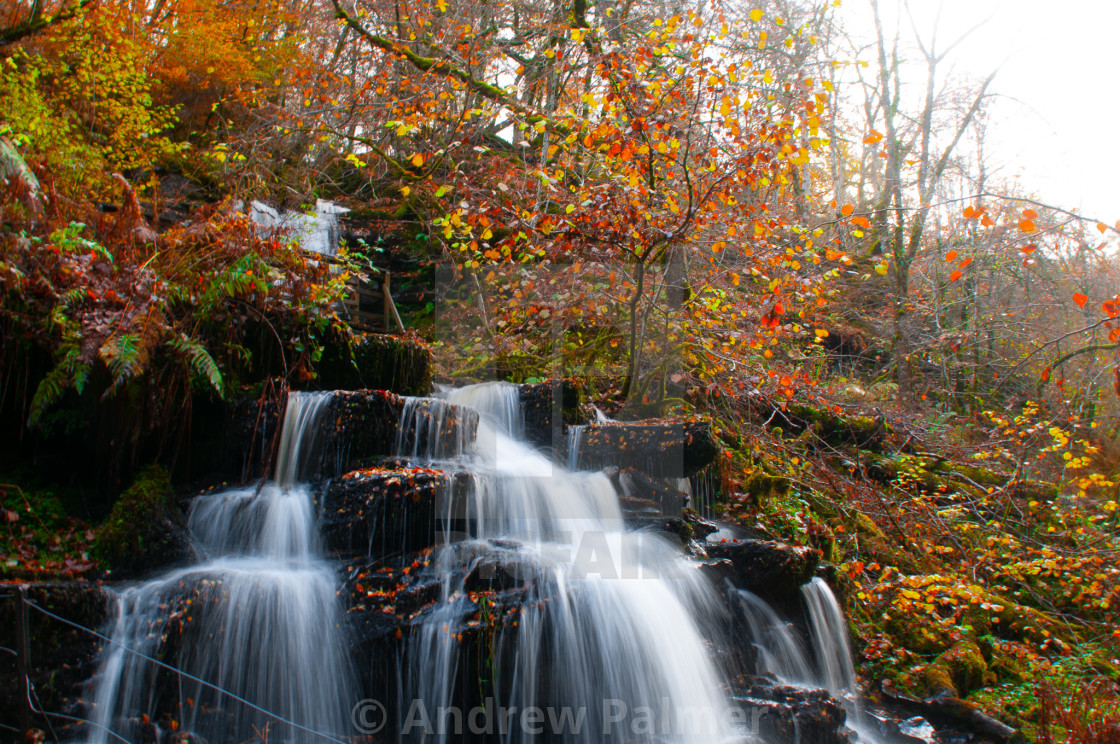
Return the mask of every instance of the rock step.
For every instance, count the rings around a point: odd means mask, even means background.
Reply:
[[[676,422],[675,421],[632,423],[615,422],[589,424],[584,427],[579,438],[578,465],[581,469],[595,469],[611,466],[635,469],[651,476],[677,478],[693,476],[714,460],[721,449],[711,433],[711,423],[700,421]]]
[[[454,505],[464,503],[472,486],[470,476],[463,474],[450,474],[442,470],[420,467],[372,467],[350,472],[331,483],[321,498],[320,529],[326,548],[341,557],[383,560],[392,556],[415,552],[443,542],[445,529],[454,532],[465,531],[465,526],[446,516],[461,513]]]
[[[314,448],[309,454],[312,464],[310,477],[334,477],[352,470],[370,466],[380,458],[395,455],[400,418],[410,400],[413,426],[402,437],[401,445],[406,452],[452,452],[461,442],[473,440],[478,422],[477,412],[435,399],[412,399],[382,390],[334,391],[318,428],[309,441],[314,442]],[[209,475],[199,483],[248,483],[260,478],[266,467],[273,466],[269,453],[281,423],[280,411],[273,401],[262,405],[256,400],[245,400],[236,406],[219,449],[205,453],[214,457]],[[424,426],[425,417],[439,417],[439,426]]]

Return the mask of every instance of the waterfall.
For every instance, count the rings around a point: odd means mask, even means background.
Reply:
[[[833,696],[842,701],[852,699],[858,706],[859,698],[858,685],[853,664],[848,631],[848,624],[834,595],[826,582],[816,576],[801,589],[807,606],[811,629],[811,637],[818,662],[820,682]]]
[[[284,420],[275,481],[259,489],[234,489],[197,497],[190,510],[189,527],[207,559],[197,565],[176,570],[117,592],[109,642],[93,682],[90,741],[102,744],[122,736],[128,741],[150,740],[150,726],[187,733],[209,742],[267,739],[309,744],[349,737],[354,687],[333,566],[321,557],[312,493],[296,480],[305,475],[328,394],[291,393]],[[176,675],[157,661],[180,668],[186,674]]]
[[[576,471],[579,467],[580,450],[586,425],[569,425],[567,432],[567,442],[568,448],[567,467],[569,471]]]
[[[443,598],[410,638],[403,701],[422,701],[427,712],[450,707],[463,662],[459,638],[467,592],[462,579],[484,554],[500,555],[520,569],[526,592],[516,624],[497,629],[492,640],[497,709],[539,709],[570,715],[562,740],[588,742],[621,741],[705,744],[726,738],[734,732],[727,722],[724,683],[699,633],[698,618],[718,610],[718,602],[709,585],[671,543],[650,532],[626,531],[617,495],[605,474],[567,471],[521,440],[522,424],[515,385],[488,383],[447,392],[446,402],[479,412],[477,439],[455,462],[445,461],[438,467],[467,469],[475,486],[462,512],[472,521],[473,544],[445,545],[430,568],[444,578]],[[406,410],[400,428],[434,425]],[[516,726],[502,738],[514,743],[534,737]],[[423,741],[449,741],[450,731],[437,731]],[[419,436],[402,432],[402,443]]]
[[[756,654],[756,667],[759,672],[773,676],[779,683],[804,688],[823,688],[844,707],[847,714],[847,725],[859,735],[860,741],[877,744],[882,741],[880,734],[872,729],[865,715],[854,666],[846,620],[833,592],[823,579],[816,577],[800,589],[808,618],[809,639],[815,663],[811,663],[803,643],[790,622],[782,620],[767,602],[747,590],[736,590],[743,619]]]

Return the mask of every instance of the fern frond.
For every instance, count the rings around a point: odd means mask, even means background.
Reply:
[[[217,364],[206,348],[198,342],[188,337],[183,333],[171,341],[171,346],[186,357],[193,372],[200,377],[205,378],[214,389],[220,397],[224,396],[223,387],[223,377]]]
[[[60,349],[63,353],[57,364],[50,370],[37,387],[30,406],[29,424],[33,426],[38,424],[46,410],[60,399],[68,388],[73,387],[80,395],[89,376],[89,365],[81,359],[79,346],[75,343],[70,343]]]
[[[121,334],[112,337],[103,344],[99,351],[99,356],[106,364],[114,378],[114,387],[118,387],[123,381],[136,375],[142,366],[142,362],[139,347],[139,337],[135,334]]]

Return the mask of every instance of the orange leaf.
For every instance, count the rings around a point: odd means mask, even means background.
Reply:
[[[1032,232],[1036,230],[1034,222],[1029,219],[1022,219],[1018,225],[1019,229],[1025,232]]]
[[[1051,374],[1051,368],[1047,366],[1043,371],[1041,375],[1041,381],[1045,382],[1049,381]]]
[[[995,225],[995,223],[989,216],[985,214],[981,221],[982,226],[986,227],[990,227]]]
[[[788,375],[782,377],[779,382],[781,386],[785,387],[789,387],[792,383],[791,379]]]
[[[1104,234],[1108,228],[1106,224],[1102,222],[1098,222],[1096,227],[1100,233]]]
[[[1036,250],[1037,246],[1032,242],[1021,249],[1022,253],[1028,254]]]
[[[842,215],[846,217],[850,216],[854,211],[853,205],[849,204],[845,204],[841,209]]]
[[[957,281],[963,275],[961,271],[958,270],[953,272],[950,276],[950,281]]]
[[[959,253],[955,250],[950,250],[945,256],[945,261],[951,261],[955,260]]]
[[[863,143],[871,145],[876,144],[883,140],[884,137],[883,134],[873,129],[872,129],[870,133],[863,139]]]
[[[1102,304],[1102,308],[1107,315],[1111,318],[1116,318],[1120,313],[1120,307],[1118,307],[1117,302],[1113,300],[1108,300]]]
[[[856,216],[852,218],[851,222],[856,225],[865,229],[870,229],[870,222],[866,217],[862,216]]]
[[[422,154],[417,153],[411,158],[411,162],[414,166],[418,168],[424,165],[424,158]]]
[[[1022,211],[1022,216],[1024,220],[1033,220],[1038,217],[1038,213],[1033,210],[1028,208]]]
[[[960,268],[962,269],[966,267],[975,260],[971,257],[964,259],[960,264]]]
[[[1080,307],[1084,307],[1087,303],[1088,299],[1087,295],[1080,293],[1074,293],[1072,297],[1075,304]]]
[[[966,219],[970,219],[974,218],[977,214],[977,210],[970,206],[967,206],[963,211],[963,215]]]

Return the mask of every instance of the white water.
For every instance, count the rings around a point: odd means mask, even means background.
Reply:
[[[268,739],[287,742],[320,742],[348,737],[354,692],[332,565],[321,559],[312,496],[307,487],[297,482],[328,394],[290,394],[277,465],[277,483],[266,484],[258,493],[252,488],[230,490],[199,497],[192,506],[188,525],[208,559],[123,590],[116,595],[116,616],[93,689],[90,740],[96,744],[117,740],[109,731],[137,742],[141,715],[166,728],[170,722],[157,720],[157,712],[170,709],[179,729],[211,742]],[[186,672],[182,677],[162,668],[151,660],[157,658]]]
[[[813,662],[791,624],[781,619],[768,603],[747,590],[737,590],[747,629],[756,652],[758,672],[773,676],[779,683],[805,688],[823,688],[844,707],[847,714],[847,725],[855,731],[863,742],[878,744],[883,740],[872,728],[864,713],[861,696],[854,667],[847,622],[835,597],[827,583],[816,576],[800,589],[809,620],[809,631]]]
[[[464,660],[458,639],[464,596],[462,581],[453,581],[484,554],[504,553],[516,558],[531,589],[515,626],[499,630],[493,642],[496,706],[584,711],[584,726],[563,729],[565,741],[677,742],[681,744],[712,744],[735,733],[725,720],[726,702],[721,679],[698,630],[698,618],[717,611],[718,602],[707,583],[670,543],[653,534],[625,531],[617,495],[604,474],[568,472],[520,440],[522,426],[515,385],[489,383],[447,392],[446,401],[480,412],[476,443],[442,455],[441,467],[468,471],[476,484],[468,504],[460,506],[476,543],[444,546],[435,563],[444,578],[444,598],[410,640],[411,667],[408,671],[404,700],[421,699],[430,712],[451,704]],[[418,421],[408,408],[401,426],[441,426],[436,420]],[[503,740],[519,741],[533,737],[515,725]],[[424,741],[447,741],[449,732],[438,732]],[[644,707],[657,721],[641,718]]]

